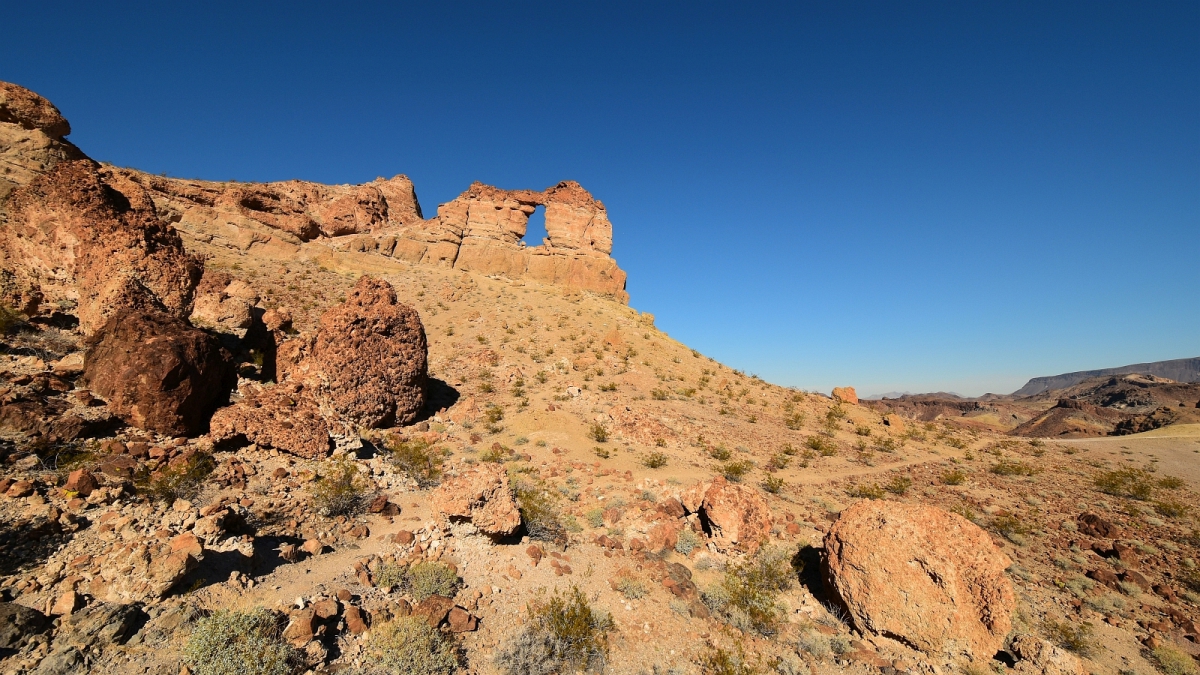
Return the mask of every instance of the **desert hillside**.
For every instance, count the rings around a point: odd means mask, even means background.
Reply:
[[[624,273],[610,254],[621,227],[583,186],[567,180],[539,192],[473,184],[426,219],[405,176],[356,185],[218,183],[162,177],[96,162],[66,140],[70,127],[51,102],[15,85],[0,83],[0,329],[0,672],[9,673],[669,673],[1098,674],[1195,673],[1200,605],[1200,531],[1196,519],[1200,435],[1163,433],[1195,422],[1196,386],[1127,377],[1089,380],[1055,398],[1010,402],[891,400],[861,403],[850,386],[826,395],[780,387],[717,362],[656,329],[653,316],[629,307]],[[1073,428],[1057,410],[1082,411],[1130,433],[1119,438],[1062,440],[1042,427]],[[529,214],[545,207],[548,240],[535,248],[521,244]]]

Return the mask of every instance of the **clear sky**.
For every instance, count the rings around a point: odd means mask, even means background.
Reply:
[[[844,2],[813,3],[302,3],[7,3],[0,49],[0,78],[27,86],[54,101],[73,124],[72,140],[97,159],[176,176],[261,181],[294,178],[346,184],[404,172],[413,179],[427,217],[476,179],[507,188],[543,188],[564,179],[577,179],[605,203],[614,226],[615,257],[628,274],[632,306],[655,314],[663,331],[708,355],[776,383],[820,390],[851,383],[862,393],[948,390],[970,395],[1014,390],[1032,376],[1200,355],[1200,2]]]

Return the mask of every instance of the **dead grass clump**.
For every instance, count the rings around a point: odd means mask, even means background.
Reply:
[[[661,452],[656,451],[649,454],[642,459],[642,464],[647,467],[654,469],[666,466],[668,462],[667,456]]]
[[[944,472],[941,474],[940,479],[944,485],[962,485],[966,480],[967,476],[961,469],[953,469]]]
[[[443,455],[435,449],[431,448],[431,444],[423,438],[417,437],[410,440],[404,441],[393,439],[388,445],[392,461],[401,471],[417,482],[418,486],[424,488],[436,485],[440,480],[442,473],[441,466],[443,462]]]
[[[247,612],[219,611],[198,621],[183,650],[184,658],[196,675],[240,675],[253,672],[258,675],[289,675],[299,663],[298,654],[282,640],[279,622],[271,612],[262,608]]]
[[[345,454],[324,463],[311,491],[313,506],[322,516],[333,517],[355,513],[363,507],[368,488],[366,480],[360,475],[358,465]]]
[[[1076,625],[1066,621],[1048,620],[1042,625],[1048,639],[1059,646],[1082,656],[1089,656],[1095,649],[1096,645],[1093,625],[1088,622]]]
[[[1026,462],[1011,460],[1001,460],[995,464],[990,468],[990,472],[997,475],[1010,476],[1032,476],[1039,472],[1039,470]]]
[[[1155,665],[1166,675],[1197,675],[1200,671],[1192,657],[1176,647],[1168,643],[1164,643],[1153,649],[1151,653],[1154,659]]]
[[[214,471],[216,465],[210,454],[198,453],[191,456],[184,462],[153,473],[146,473],[140,477],[136,484],[139,491],[148,495],[153,499],[170,504],[179,499],[187,499],[196,495],[205,478]]]
[[[701,670],[702,675],[760,675],[764,673],[761,653],[753,662],[748,657],[742,644],[739,641],[731,651],[710,644],[700,658],[698,664]]]
[[[608,634],[615,627],[611,617],[592,608],[581,590],[573,586],[569,592],[560,595],[557,591],[549,600],[534,609],[526,628],[502,650],[497,654],[495,664],[500,671],[509,675],[550,675],[556,673],[574,672],[578,670],[599,672],[604,670],[609,649]]]

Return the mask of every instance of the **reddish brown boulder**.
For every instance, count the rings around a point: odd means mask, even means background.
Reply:
[[[863,632],[890,637],[926,653],[944,653],[972,658],[990,658],[999,649],[1011,627],[1010,617],[1015,605],[1012,585],[1004,572],[1012,561],[996,548],[987,532],[959,516],[930,506],[870,500],[860,502],[843,511],[824,538],[826,586],[844,607],[856,628]]]
[[[450,610],[447,619],[448,624],[452,633],[460,633],[474,631],[477,627],[477,622],[476,618],[463,608],[456,606]]]
[[[832,390],[832,396],[837,402],[856,405],[860,402],[859,401],[855,389],[852,387],[837,387]]]
[[[753,554],[768,539],[773,521],[768,506],[760,494],[752,488],[729,482],[723,477],[718,476],[710,483],[701,483],[684,492],[679,498],[683,506],[689,513],[698,513],[711,533],[712,541],[720,551],[737,550]]]
[[[429,625],[436,628],[444,621],[455,606],[454,601],[450,598],[438,595],[432,595],[427,598],[416,605],[412,611],[413,615],[425,619]]]
[[[647,535],[648,541],[648,547],[652,552],[657,553],[673,550],[678,540],[678,535],[684,526],[678,521],[672,521],[670,522],[657,524],[650,529]]]
[[[229,355],[214,337],[190,325],[184,320],[161,311],[123,310],[113,316],[95,335],[86,360],[84,377],[90,389],[106,399],[112,412],[132,426],[170,435],[195,435],[205,429],[214,408],[228,394],[233,374]]]
[[[287,383],[267,388],[255,388],[243,392],[243,398],[234,404],[217,410],[210,422],[210,434],[215,443],[238,439],[310,459],[327,457],[331,450],[329,427],[316,403],[307,396],[300,385]]]
[[[508,482],[506,470],[501,464],[483,463],[466,468],[460,475],[444,480],[431,496],[431,504],[435,512],[453,521],[469,521],[487,535],[504,536],[514,533],[521,523],[520,513]]]
[[[347,629],[354,635],[360,635],[364,633],[368,630],[367,616],[359,607],[351,605],[346,607],[344,615]]]
[[[310,353],[293,369],[287,369],[293,377],[305,383],[316,400],[350,430],[410,423],[424,406],[427,375],[427,345],[425,333],[417,312],[409,306],[398,303],[394,289],[386,282],[363,275],[351,290],[346,301],[323,313]]]
[[[1080,533],[1087,536],[1111,539],[1119,536],[1119,529],[1115,525],[1098,515],[1093,513],[1082,513],[1077,518],[1077,526]]]
[[[79,469],[70,473],[65,485],[65,489],[84,497],[88,496],[99,487],[99,483],[96,477],[92,473],[85,469]]]

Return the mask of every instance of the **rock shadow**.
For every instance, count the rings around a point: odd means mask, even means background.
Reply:
[[[427,381],[426,394],[426,404],[414,420],[413,424],[428,420],[435,415],[455,405],[460,397],[460,393],[455,388],[445,381],[431,376]]]

